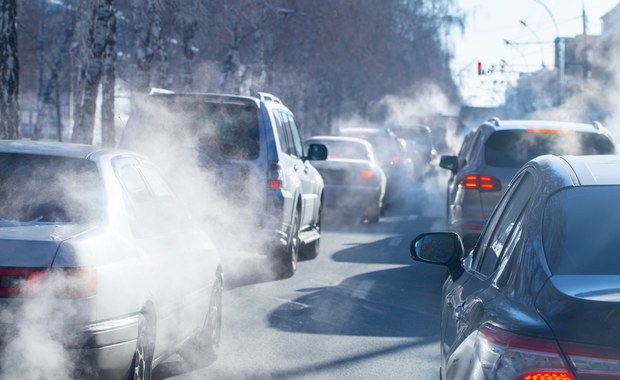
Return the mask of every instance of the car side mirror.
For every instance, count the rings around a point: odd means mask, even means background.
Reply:
[[[318,161],[326,160],[327,158],[328,152],[327,147],[323,144],[319,144],[313,143],[308,145],[308,153],[306,158],[309,160]]]
[[[459,235],[453,232],[434,232],[419,234],[410,244],[409,249],[411,257],[414,261],[437,265],[446,266],[453,280],[456,280],[463,272],[463,268],[460,261],[464,251],[463,244]]]
[[[446,155],[442,155],[440,158],[439,166],[442,168],[450,170],[455,175],[458,169],[458,160],[457,156]]]

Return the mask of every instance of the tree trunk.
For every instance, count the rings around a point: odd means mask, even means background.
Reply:
[[[101,122],[102,132],[102,144],[106,146],[116,146],[116,138],[114,121],[115,89],[115,78],[116,54],[115,50],[116,40],[116,18],[113,10],[108,20],[106,36],[105,48],[103,56],[102,96]],[[113,0],[110,0],[110,7],[113,7]]]
[[[89,61],[83,73],[83,95],[81,105],[81,113],[75,121],[72,137],[72,142],[90,144],[93,142],[96,102],[103,69],[102,59],[106,48],[106,41],[108,30],[108,24],[114,15],[113,0],[98,0],[94,12],[94,18],[90,43],[90,47]]]
[[[16,27],[17,5],[16,0],[2,0],[0,3],[0,138],[5,139],[19,139],[19,125],[20,121],[19,112],[18,92],[19,86],[19,64],[17,52],[17,32]]]

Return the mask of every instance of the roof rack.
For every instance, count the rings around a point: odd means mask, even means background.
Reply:
[[[501,121],[498,117],[491,117],[486,121],[492,124],[497,127],[500,127]]]
[[[602,132],[603,127],[601,123],[597,121],[593,121],[592,124],[597,130],[598,132]]]
[[[259,92],[258,91],[257,96],[261,101],[272,101],[281,104],[283,104],[281,100],[277,97],[269,93],[265,92]]]
[[[157,88],[155,87],[150,89],[149,95],[164,94],[174,94],[174,91],[169,90],[161,88]]]

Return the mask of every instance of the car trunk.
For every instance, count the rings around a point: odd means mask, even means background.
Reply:
[[[78,225],[30,224],[28,225],[4,226],[0,227],[0,267],[34,267],[41,268],[50,267],[52,264],[59,246],[63,241],[87,230],[88,226]]]
[[[553,331],[563,350],[570,350],[571,343],[575,343],[610,348],[616,355],[620,354],[620,330],[617,326],[620,322],[620,275],[557,275],[550,278],[542,289],[536,302],[537,309]]]
[[[378,183],[378,178],[372,178],[372,176],[377,174],[372,171],[372,167],[367,161],[348,159],[332,159],[325,161],[317,161],[312,164],[320,173],[326,186],[335,185],[360,186],[372,186]]]

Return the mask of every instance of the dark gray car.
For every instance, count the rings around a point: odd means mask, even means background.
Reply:
[[[138,379],[149,378],[152,366],[179,351],[192,366],[213,359],[219,342],[221,319],[222,271],[219,264],[219,254],[206,232],[195,223],[147,158],[131,152],[84,145],[19,141],[0,141],[0,341],[4,360],[11,365],[0,369],[1,378],[83,378]],[[39,362],[41,353],[58,363],[54,369]]]
[[[457,156],[441,156],[440,166],[451,171],[447,192],[447,220],[448,228],[460,234],[467,247],[472,247],[510,180],[516,172],[525,162],[539,155],[550,154],[562,155],[567,154],[579,155],[602,154],[611,154],[616,152],[615,144],[609,131],[597,123],[590,124],[532,120],[501,120],[493,118],[465,136],[461,149]]]
[[[617,253],[620,241],[620,155],[555,157],[546,154],[529,162],[515,176],[488,222],[476,247],[463,258],[463,247],[459,236],[452,232],[422,234],[411,243],[411,255],[417,261],[447,266],[450,274],[443,287],[441,321],[441,379],[614,379],[620,377],[620,321],[616,316],[620,315],[620,257]]]

